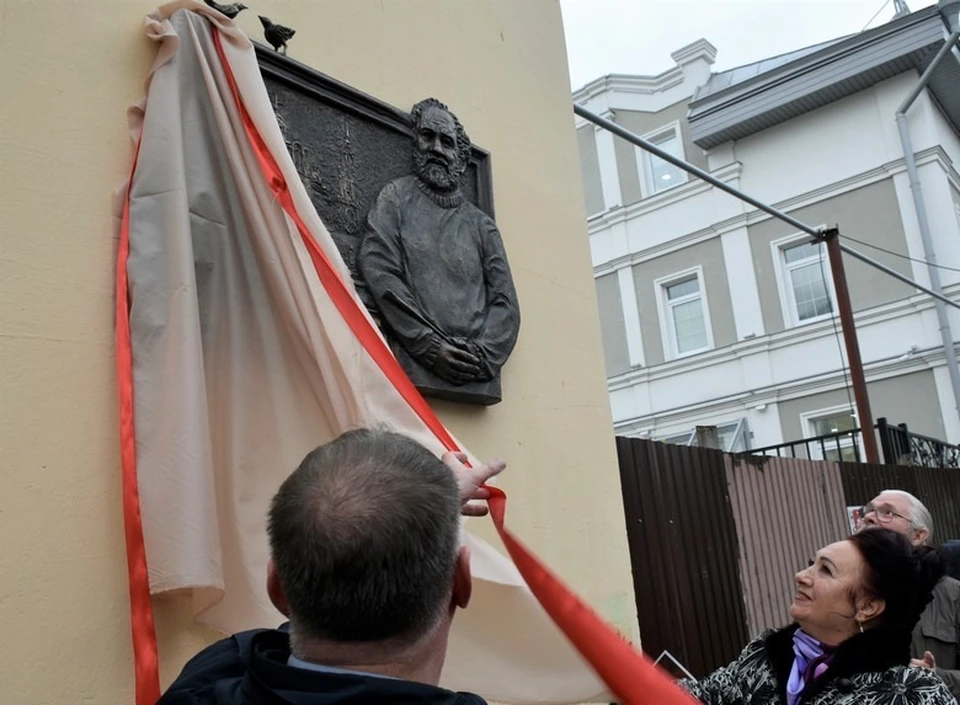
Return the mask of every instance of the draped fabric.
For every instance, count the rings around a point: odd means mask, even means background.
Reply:
[[[146,592],[190,591],[196,620],[227,633],[281,622],[265,591],[265,568],[268,557],[265,520],[270,497],[309,450],[351,428],[383,424],[416,439],[437,453],[458,446],[403,374],[354,291],[346,265],[312,205],[287,152],[259,72],[252,44],[233,22],[195,0],[182,0],[163,6],[145,19],[146,32],[159,46],[144,102],[130,110],[131,134],[139,146],[131,179],[121,203],[118,263],[118,355],[125,508],[135,653],[138,674],[138,705],[149,703],[157,651]],[[442,685],[511,703],[579,702],[610,697],[595,670],[639,658],[532,557],[503,527],[504,496],[497,490],[492,512],[515,564],[471,533],[468,519],[462,541],[471,548],[474,589],[471,605],[455,618]],[[604,634],[593,642],[592,669],[552,620],[578,621]],[[637,682],[673,688],[653,669],[638,674]],[[560,590],[549,615],[536,598]],[[527,581],[517,569],[527,565]]]

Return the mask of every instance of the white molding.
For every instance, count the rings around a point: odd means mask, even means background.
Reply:
[[[835,337],[835,331],[831,320],[825,320],[810,325],[785,329],[776,333],[746,340],[698,354],[696,359],[683,358],[667,361],[662,364],[625,373],[607,379],[610,392],[673,377],[707,366],[732,362],[744,356],[768,353],[791,346],[799,342]],[[934,309],[934,302],[927,294],[919,293],[909,297],[854,313],[855,324],[858,328],[921,314]],[[960,285],[944,286],[944,294],[954,300],[960,300]]]
[[[953,443],[960,441],[960,411],[957,407],[949,371],[945,363],[943,366],[934,369],[934,380],[938,404],[943,422],[946,441]]]
[[[632,266],[705,241],[741,227],[755,225],[775,217],[759,210],[753,209],[643,250],[631,252],[593,265],[595,276],[601,276],[623,266]],[[589,236],[599,236],[615,225],[631,225],[633,221],[669,205],[683,201],[709,190],[719,190],[698,179],[692,179],[684,185],[661,193],[651,198],[611,212],[595,215],[588,220]],[[893,177],[907,171],[903,158],[885,165],[807,192],[773,205],[777,209],[788,213]],[[953,168],[942,149],[937,147],[918,153],[918,164],[938,163],[949,176]],[[743,165],[738,162],[711,173],[727,183],[739,178]]]
[[[848,380],[843,370],[838,369],[827,373],[819,374],[757,390],[748,391],[674,408],[655,411],[651,413],[615,421],[614,426],[617,435],[633,434],[645,431],[657,436],[670,431],[660,431],[703,420],[723,419],[730,415],[747,413],[758,405],[767,405],[766,413],[770,413],[769,407],[779,403],[844,389],[848,387]],[[920,351],[908,360],[898,357],[865,365],[868,383],[890,379],[920,372],[931,371],[935,377],[940,369],[946,375],[945,360],[941,347],[935,346],[925,351]]]
[[[589,235],[597,234],[618,223],[630,221],[714,189],[711,184],[696,178],[691,178],[684,184],[631,204],[613,213],[605,213],[602,218],[591,218],[589,225]],[[727,183],[738,180],[741,175],[743,165],[739,161],[725,166],[712,172],[711,175]]]
[[[709,64],[714,64],[717,53],[717,48],[704,38],[701,38],[674,51],[670,54],[671,58],[680,66],[702,59]]]
[[[765,331],[758,284],[755,269],[752,265],[752,252],[746,227],[723,233],[720,237],[722,253],[736,331],[738,341],[764,335]],[[743,266],[743,262],[750,262],[751,266]],[[735,277],[730,275],[736,271]]]
[[[621,191],[619,173],[617,166],[614,135],[601,127],[597,126],[594,131],[598,158],[600,179],[605,211],[609,211],[621,206],[623,202]]]
[[[714,340],[709,310],[708,298],[702,266],[698,265],[657,279],[653,283],[658,310],[663,351],[665,360],[675,360],[689,358],[714,349]],[[666,288],[672,284],[690,279],[692,274],[697,278],[699,288],[698,297],[701,303],[702,313],[707,341],[706,347],[682,353],[679,352],[673,323],[671,307],[666,296]]]
[[[657,113],[681,101],[691,98],[698,86],[687,86],[687,78],[683,66],[677,65],[656,76],[640,76],[620,74],[610,74],[596,79],[572,93],[572,102],[580,105],[595,113],[606,111],[626,110],[650,113]],[[575,116],[575,126],[578,128],[591,123],[580,116]]]
[[[643,348],[642,329],[636,293],[635,282],[632,269],[622,268],[617,272],[623,318],[625,326],[629,363],[633,367],[642,367],[645,363]]]

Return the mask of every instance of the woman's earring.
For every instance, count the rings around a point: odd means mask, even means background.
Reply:
[[[859,632],[862,634],[864,632],[863,625],[862,621],[859,616],[856,618],[857,624],[858,622]]]

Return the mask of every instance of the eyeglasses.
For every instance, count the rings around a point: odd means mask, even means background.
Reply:
[[[892,521],[895,516],[909,522],[912,521],[907,517],[894,511],[887,506],[875,507],[871,502],[862,507],[861,512],[861,520],[865,519],[868,514],[874,513],[878,521],[885,523]]]

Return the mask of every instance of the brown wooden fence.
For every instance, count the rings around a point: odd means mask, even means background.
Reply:
[[[725,455],[726,477],[735,511],[740,558],[740,569],[749,634],[756,635],[766,629],[782,626],[788,621],[787,612],[795,593],[794,576],[798,569],[804,567],[818,548],[842,539],[849,534],[840,469],[836,463],[772,457]]]
[[[617,444],[641,637],[644,649],[655,658],[667,650],[698,678],[735,658],[748,638],[738,563],[736,528],[725,475],[723,452],[618,437]]]
[[[721,451],[628,438],[616,438],[641,638],[644,650],[655,658],[666,650],[698,678],[734,659],[748,638],[765,629],[788,623],[787,609],[793,596],[793,576],[821,546],[843,538],[850,531],[845,507],[864,504],[883,489],[903,489],[917,495],[933,513],[935,537],[940,541],[960,537],[960,470],[839,463],[725,454]]]

